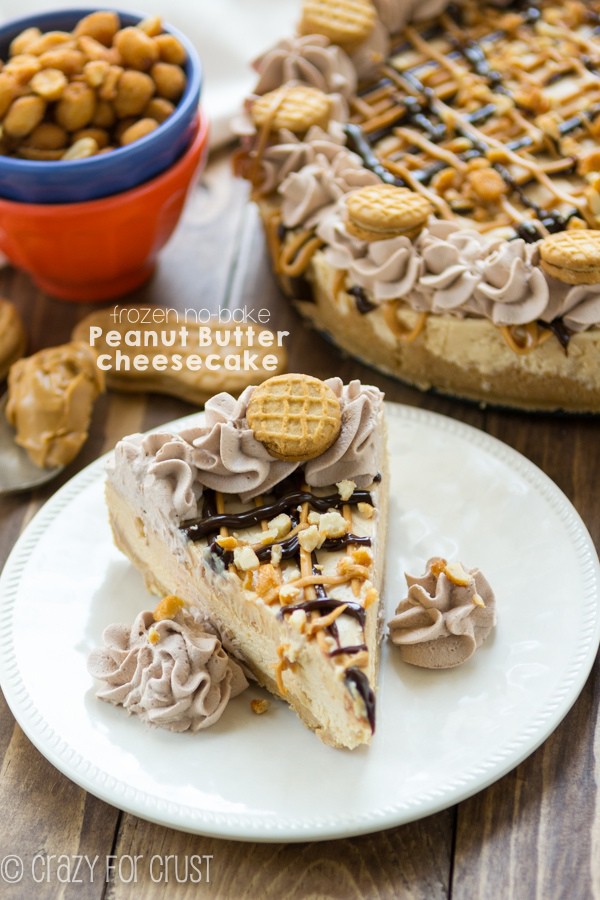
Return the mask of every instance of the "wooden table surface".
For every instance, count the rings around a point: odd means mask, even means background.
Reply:
[[[490,898],[567,898],[600,897],[600,680],[597,664],[579,699],[557,730],[531,757],[491,787],[460,804],[423,820],[379,833],[344,840],[286,845],[234,842],[186,834],[140,820],[87,794],[54,769],[28,741],[0,699],[0,862],[16,854],[24,861],[24,876],[20,884],[8,885],[0,867],[0,897],[47,898],[204,897],[219,898],[339,898],[345,900],[408,898],[419,900]],[[179,308],[267,307],[272,313],[270,326],[289,329],[290,369],[371,381],[385,390],[388,399],[440,412],[488,432],[520,451],[551,477],[571,500],[600,546],[600,419],[538,416],[483,409],[409,389],[342,356],[305,326],[278,291],[267,266],[262,236],[244,184],[232,178],[227,153],[211,159],[150,284],[120,302],[157,303]],[[110,393],[99,400],[89,440],[78,458],[56,482],[34,493],[0,500],[0,569],[23,528],[54,490],[127,433],[148,428],[193,411],[187,403],[164,397]],[[9,267],[0,273],[0,293],[17,304],[29,328],[31,351],[68,340],[73,325],[92,307],[59,302],[40,293],[26,276]],[[182,863],[193,854],[212,857],[201,883],[154,882],[146,866],[139,869],[137,881],[127,885],[127,872],[108,878],[73,871],[76,857],[104,858],[112,854],[118,859],[128,855],[175,855]],[[30,862],[37,853],[67,857],[73,862],[59,872],[48,862],[49,881],[33,882]]]

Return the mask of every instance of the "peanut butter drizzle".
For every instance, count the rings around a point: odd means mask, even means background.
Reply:
[[[535,321],[524,326],[498,326],[501,334],[507,344],[512,351],[519,355],[523,355],[528,353],[535,349],[551,337],[551,332],[548,330],[541,330]]]
[[[388,327],[396,337],[406,343],[412,343],[421,334],[425,327],[427,320],[429,314],[425,311],[419,313],[415,326],[409,331],[403,328],[398,319],[396,313],[398,306],[404,301],[398,300],[393,300],[382,304],[382,310],[384,319]]]
[[[295,234],[283,247],[279,257],[279,271],[289,277],[297,277],[303,275],[314,255],[324,244],[323,240],[315,235],[313,231],[303,229]]]

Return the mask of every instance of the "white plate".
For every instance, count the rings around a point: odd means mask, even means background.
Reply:
[[[497,593],[499,623],[495,633],[467,665],[447,672],[420,671],[402,663],[387,640],[383,649],[377,731],[371,747],[347,753],[326,747],[278,700],[264,717],[251,714],[248,701],[258,688],[234,700],[216,727],[195,736],[158,731],[96,699],[85,661],[108,622],[132,620],[139,609],[153,606],[135,569],[113,547],[102,500],[104,460],[95,462],[59,491],[38,514],[18,542],[1,577],[0,678],[12,712],[33,743],[63,773],[89,791],[120,808],[171,827],[228,838],[281,841],[334,838],[387,828],[438,811],[480,790],[513,768],[551,733],[576,699],[592,666],[600,635],[598,560],[585,526],[559,489],[529,461],[483,432],[426,411],[389,404],[392,492],[386,592],[389,616],[405,592],[403,570],[420,573],[428,556],[439,554],[481,567]]]

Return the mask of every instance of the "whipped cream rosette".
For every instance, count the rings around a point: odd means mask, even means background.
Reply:
[[[398,646],[403,660],[417,666],[436,669],[452,668],[466,662],[489,635],[496,622],[495,597],[489,584],[479,569],[467,569],[460,564],[449,563],[439,557],[428,560],[426,573],[419,577],[405,575],[409,589],[407,598],[398,605],[395,616],[388,622],[391,642]]]
[[[227,656],[215,634],[206,630],[207,626],[190,612],[177,611],[173,618],[156,620],[156,612],[144,611],[137,616],[132,626],[110,624],[103,633],[104,647],[92,651],[88,660],[88,672],[105,685],[97,691],[98,698],[123,707],[129,714],[136,714],[149,723],[176,732],[195,732],[208,728],[220,719],[230,699],[242,692],[249,685],[240,666]]]

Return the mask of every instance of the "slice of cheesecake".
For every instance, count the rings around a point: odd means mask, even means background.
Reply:
[[[148,589],[160,595],[175,593],[199,609],[215,625],[227,650],[243,662],[263,686],[286,701],[328,745],[352,748],[369,741],[375,726],[375,694],[380,634],[380,599],[386,527],[387,481],[383,396],[377,388],[333,379],[324,382],[306,375],[281,375],[246,390],[238,400],[221,393],[207,402],[204,423],[176,434],[133,435],[118,443],[108,474],[107,499],[115,543],[144,575]]]

